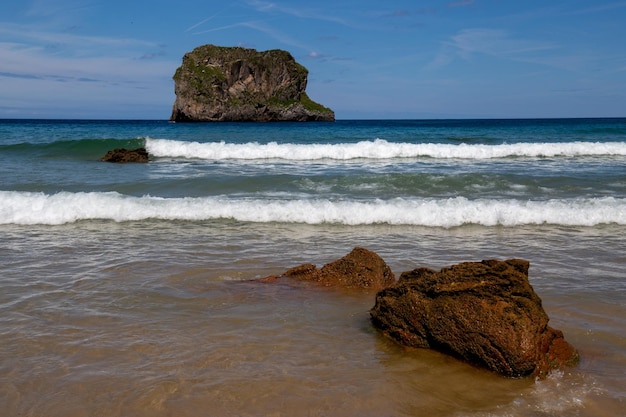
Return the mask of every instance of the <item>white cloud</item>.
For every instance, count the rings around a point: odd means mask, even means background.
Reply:
[[[165,69],[178,64],[171,61],[145,60],[140,57],[108,56],[64,56],[56,54],[49,55],[44,47],[24,45],[17,43],[0,43],[0,58],[3,63],[2,68],[4,72],[40,77],[61,76],[68,78],[79,78],[83,77],[95,79],[108,80],[136,79],[141,81],[162,75]]]
[[[71,18],[72,15],[91,8],[93,6],[93,2],[88,0],[31,0],[31,3],[25,14],[26,16],[35,18],[42,17],[48,19],[52,17],[59,18],[57,19]]]
[[[0,25],[0,37],[10,41],[0,42],[0,110],[0,115],[20,114],[47,117],[51,112],[58,116],[70,117],[92,110],[91,117],[97,117],[108,105],[112,114],[123,107],[128,115],[130,111],[141,112],[159,102],[169,102],[173,93],[173,83],[170,79],[180,62],[164,59],[162,45],[137,39],[93,36],[81,36],[75,34],[41,30],[31,25],[4,24]],[[48,108],[48,114],[44,113],[44,108]],[[140,88],[141,94],[135,93]]]
[[[541,59],[537,55],[547,51],[556,51],[560,45],[548,42],[514,38],[505,30],[477,28],[461,30],[442,43],[437,54],[425,68],[430,69],[437,69],[449,65],[458,57],[468,61],[475,55],[486,55],[502,59],[541,63]]]
[[[318,11],[313,9],[298,8],[294,8],[282,6],[276,3],[258,0],[250,0],[246,3],[258,11],[267,13],[276,12],[300,18],[318,20],[332,22],[347,26],[350,26],[344,19],[336,17],[336,15]]]
[[[450,44],[457,49],[460,55],[465,57],[475,53],[479,53],[502,57],[512,57],[531,52],[550,50],[558,47],[553,44],[545,42],[511,38],[507,32],[502,30],[488,29],[466,29],[451,37]]]
[[[575,10],[570,13],[572,14],[586,14],[606,11],[613,10],[621,8],[626,8],[626,2],[622,1],[623,2],[617,2],[605,4],[601,4],[593,6],[588,8]]]
[[[121,55],[136,51],[160,47],[157,43],[130,38],[76,35],[77,34],[55,31],[41,30],[37,25],[19,25],[3,22],[0,25],[0,34],[7,39],[11,39],[14,43],[23,45],[27,47],[30,45],[54,45],[65,48],[65,51],[74,55],[83,54],[102,54],[102,49],[97,48],[106,48],[107,53]]]
[[[448,4],[448,7],[454,8],[456,7],[460,7],[472,5],[474,2],[474,0],[462,0],[454,2]]]

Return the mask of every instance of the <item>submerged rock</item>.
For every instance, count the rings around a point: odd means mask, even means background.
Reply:
[[[259,51],[238,47],[221,47],[213,45],[203,45],[184,55],[182,64],[176,71],[174,76],[176,97],[170,120],[180,122],[225,121],[334,121],[334,112],[310,99],[305,92],[308,74],[308,70],[297,62],[288,52],[280,50]]]
[[[103,161],[108,162],[123,163],[134,162],[144,163],[149,162],[149,158],[148,153],[145,148],[141,147],[142,148],[131,149],[121,148],[117,148],[108,152],[104,157],[99,160]]]
[[[437,271],[425,267],[402,273],[396,284],[379,292],[374,306],[370,312],[372,323],[386,335],[404,345],[419,348],[430,348],[459,357],[467,361],[510,377],[533,376],[544,377],[552,370],[574,365],[578,363],[578,353],[563,337],[563,333],[548,326],[548,317],[542,307],[542,303],[528,281],[529,262],[518,258],[505,261],[490,260],[457,264]]]
[[[283,277],[303,281],[309,281],[318,283],[324,286],[335,287],[372,289],[377,291],[392,285],[395,281],[395,277],[390,268],[380,256],[373,252],[356,246],[349,254],[318,269],[314,264],[304,264],[290,269],[281,275],[262,278],[263,282],[270,282]]]

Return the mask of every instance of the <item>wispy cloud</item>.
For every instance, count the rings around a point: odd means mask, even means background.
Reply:
[[[166,61],[146,63],[141,57],[105,56],[77,56],[71,57],[48,54],[44,47],[32,46],[27,47],[23,45],[12,43],[0,43],[0,54],[3,58],[3,74],[8,76],[37,79],[64,80],[116,81],[133,79],[145,81],[154,77],[160,77],[165,69],[177,65],[173,62]]]
[[[432,7],[428,7],[426,8],[422,8],[416,11],[416,14],[420,15],[424,15],[433,14],[437,12],[437,9],[436,9]]]
[[[474,0],[459,0],[461,1],[452,2],[448,4],[448,7],[452,8],[459,7],[468,6],[473,4],[474,2]]]
[[[32,24],[24,25],[3,22],[0,26],[0,37],[10,41],[0,42],[1,71],[0,76],[0,89],[5,106],[27,112],[32,108],[57,100],[57,104],[50,104],[51,109],[74,106],[74,110],[80,111],[103,106],[105,102],[116,108],[128,107],[132,102],[136,106],[149,106],[170,94],[169,79],[180,62],[164,59],[165,45],[135,39],[98,36],[83,36],[78,34],[52,31]],[[148,90],[140,96],[129,92],[137,89]],[[29,104],[19,104],[27,91]]]
[[[602,56],[591,51],[570,51],[564,46],[559,43],[515,37],[507,31],[494,29],[479,29],[462,30],[441,43],[440,47],[435,56],[423,69],[436,70],[446,67],[458,59],[471,60],[475,57],[485,56],[501,60],[527,63],[572,72],[585,72],[591,67],[602,68],[601,72],[606,74],[619,67],[624,58]]]
[[[42,45],[54,45],[65,46],[75,54],[85,53],[89,51],[94,51],[91,53],[103,53],[95,48],[98,47],[107,47],[118,53],[135,48],[152,48],[160,46],[156,43],[130,38],[109,37],[97,36],[88,36],[65,32],[41,29],[36,25],[19,25],[3,22],[0,26],[0,34],[4,35],[5,39],[13,39],[15,43],[20,43],[26,46],[31,44]]]
[[[622,2],[617,2],[602,4],[595,5],[591,7],[580,9],[572,10],[569,14],[586,14],[591,13],[602,12],[622,8],[626,8],[626,1],[620,1]]]
[[[316,60],[320,62],[349,62],[354,60],[351,58],[347,58],[337,57],[329,54],[325,54],[314,51],[310,53],[305,57],[308,59]]]
[[[276,3],[259,0],[250,0],[246,3],[251,7],[260,12],[270,13],[275,12],[300,18],[327,21],[336,23],[348,26],[349,24],[345,19],[339,18],[332,14],[309,8],[296,8],[283,6]]]
[[[437,53],[433,59],[424,66],[424,70],[438,70],[446,67],[454,61],[455,55],[454,51],[450,48],[443,46]]]
[[[486,55],[502,59],[531,61],[535,53],[556,49],[560,46],[553,43],[523,39],[512,38],[507,31],[494,29],[478,29],[462,30],[442,43],[440,50],[432,61],[427,65],[426,69],[436,69],[441,68],[451,63],[458,57],[468,60],[474,55]]]
[[[233,29],[238,28],[248,28],[262,33],[285,45],[287,45],[310,51],[311,48],[291,36],[260,20],[252,20],[250,21],[244,21],[235,23],[228,25],[220,26],[194,32],[196,35]]]
[[[215,15],[211,16],[210,16],[194,24],[186,29],[185,32],[189,32],[206,23],[212,20],[217,16]]]
[[[0,77],[12,78],[27,79],[40,79],[43,77],[25,73],[20,73],[4,72],[0,72]]]
[[[0,43],[0,56],[2,60],[0,76],[0,90],[2,94],[0,106],[5,108],[0,114],[25,114],[49,117],[50,113],[57,116],[70,117],[89,113],[91,117],[97,117],[99,109],[107,106],[115,112],[120,112],[124,109],[138,114],[157,103],[168,101],[173,91],[170,81],[178,62],[161,59],[142,59],[130,56],[98,54],[69,56],[50,52],[43,46],[14,42]],[[132,93],[138,89],[143,90],[141,94]],[[127,117],[122,113],[115,113],[120,117]]]
[[[225,2],[222,8],[216,9],[212,7],[213,14],[198,21],[187,28],[184,32],[191,32],[201,27],[209,22],[216,20],[227,20],[228,10],[238,6],[238,2]],[[235,14],[239,15],[242,13],[239,11]],[[238,17],[241,19],[241,16]]]
[[[52,17],[61,18],[68,17],[68,15],[94,8],[94,2],[90,0],[58,0],[54,1],[44,0],[32,0],[28,8],[25,13],[26,16],[31,17],[42,17],[48,19]]]
[[[194,35],[204,34],[213,32],[217,32],[245,26],[250,22],[236,22],[238,23],[233,23],[231,24],[214,27],[193,32]]]
[[[103,79],[97,79],[85,77],[80,77],[61,75],[49,74],[41,75],[37,75],[30,73],[22,73],[0,72],[0,77],[33,80],[48,80],[58,82],[90,82],[88,83],[97,82],[103,82]]]
[[[310,47],[302,43],[293,37],[263,22],[257,21],[251,21],[247,22],[241,23],[241,25],[249,28],[263,33],[271,37],[277,41],[283,44],[295,47],[306,50],[311,50]]]
[[[479,53],[496,56],[505,57],[517,56],[526,53],[554,49],[558,46],[551,43],[521,39],[512,38],[507,31],[494,29],[466,29],[451,37],[449,44],[455,48],[461,56],[466,57],[475,53]]]
[[[397,9],[392,12],[385,15],[385,17],[390,17],[394,18],[401,17],[407,17],[411,15],[411,12],[405,9]]]

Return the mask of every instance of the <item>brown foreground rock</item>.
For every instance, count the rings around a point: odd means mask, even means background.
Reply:
[[[145,148],[129,149],[121,148],[117,148],[110,151],[100,160],[106,162],[123,163],[134,162],[145,163],[149,161],[148,153]]]
[[[401,274],[397,284],[377,293],[375,305],[370,312],[372,323],[386,335],[404,345],[419,348],[430,348],[459,357],[473,364],[482,366],[509,377],[533,376],[544,378],[551,370],[576,365],[578,361],[578,353],[563,337],[563,333],[548,326],[548,317],[542,307],[541,300],[534,291],[528,280],[529,261],[512,259],[506,261],[490,260],[457,264],[438,271],[426,268],[420,268]]]
[[[328,287],[360,288],[378,291],[391,285],[395,282],[395,276],[389,267],[381,257],[375,253],[364,248],[356,247],[347,255],[318,269],[314,264],[304,264],[290,269],[278,276],[270,276],[260,280],[264,282],[271,282],[283,277],[303,281],[312,281]]]

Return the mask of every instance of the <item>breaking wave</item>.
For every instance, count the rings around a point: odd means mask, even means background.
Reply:
[[[223,196],[170,198],[147,196],[138,197],[120,194],[116,192],[61,192],[53,194],[11,191],[0,191],[0,224],[42,224],[55,225],[93,219],[111,220],[118,222],[154,219],[197,221],[226,219],[244,222],[265,222],[358,225],[382,224],[397,225],[415,225],[446,228],[472,224],[488,226],[511,226],[548,224],[572,226],[593,226],[603,224],[626,224],[626,199],[609,197],[529,201],[506,199],[481,199],[471,200],[464,197],[446,198],[405,198],[361,200],[339,200],[308,198],[301,199],[228,197]]]
[[[433,158],[482,159],[517,157],[566,157],[589,156],[626,156],[626,142],[576,142],[554,143],[521,143],[492,145],[478,144],[445,144],[427,143],[419,144],[390,142],[382,139],[352,143],[323,144],[263,143],[252,142],[240,144],[223,142],[212,142],[206,143],[161,139],[146,138],[145,145],[149,153],[156,157],[182,158],[212,160],[236,159],[241,160],[270,159],[299,160],[305,161],[310,160],[331,159],[336,160],[414,158],[426,157]]]

